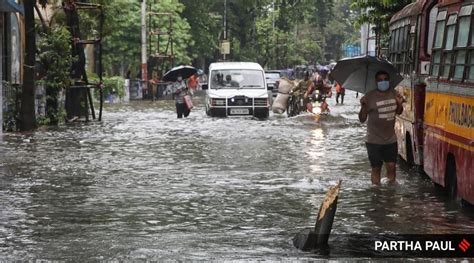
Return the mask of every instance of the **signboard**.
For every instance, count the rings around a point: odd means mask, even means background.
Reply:
[[[221,54],[225,55],[230,54],[230,42],[227,40],[223,40],[221,43],[220,50]]]

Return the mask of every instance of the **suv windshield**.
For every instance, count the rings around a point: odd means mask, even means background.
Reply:
[[[234,89],[245,88],[260,89],[264,88],[263,72],[258,70],[232,69],[227,70],[213,70],[211,74],[211,89]]]

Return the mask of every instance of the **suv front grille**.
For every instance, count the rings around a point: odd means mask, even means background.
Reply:
[[[252,106],[252,98],[250,98],[243,96],[235,96],[237,97],[229,98],[228,101],[228,106]]]

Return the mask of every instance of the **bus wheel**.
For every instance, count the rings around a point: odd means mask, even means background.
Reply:
[[[446,192],[448,196],[451,200],[455,200],[457,197],[457,186],[456,165],[454,157],[454,156],[450,155],[448,155],[446,166],[445,177],[445,186]]]
[[[406,159],[407,157],[406,161],[407,165],[411,168],[415,165],[414,164],[413,150],[411,138],[409,133],[407,133],[406,136]]]

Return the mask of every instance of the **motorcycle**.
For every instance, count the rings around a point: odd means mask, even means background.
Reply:
[[[289,97],[287,105],[287,109],[286,109],[288,117],[292,117],[298,115],[303,111],[306,110],[305,107],[303,99],[298,96],[296,96],[292,93],[290,91],[290,97]]]
[[[330,94],[322,93],[321,94],[320,90],[315,90],[309,97],[309,101],[307,105],[307,108],[308,112],[318,115],[325,114],[323,115],[329,114],[330,110],[329,111],[329,106],[326,100],[327,97],[331,97]]]

